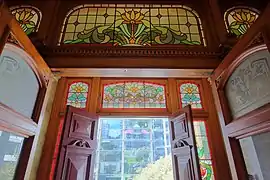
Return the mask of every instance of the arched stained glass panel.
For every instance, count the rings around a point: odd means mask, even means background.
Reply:
[[[257,19],[259,15],[259,11],[256,10],[252,8],[244,7],[234,7],[228,10],[227,10],[224,16],[228,32],[238,37],[239,37],[246,33],[247,31],[250,27]]]
[[[102,107],[105,108],[166,108],[165,87],[164,85],[155,84],[141,81],[143,82],[125,82],[106,85],[104,85],[103,90],[103,98]]]
[[[197,109],[201,109],[202,107],[202,103],[199,89],[198,85],[197,85],[193,83],[185,83],[180,85],[180,95],[182,107],[184,107],[190,104],[192,108]]]
[[[205,45],[204,37],[201,24],[199,17],[195,11],[188,7],[180,5],[154,5],[116,4],[111,4],[93,5],[84,5],[74,8],[67,16],[62,29],[62,34],[59,43],[68,44],[102,44],[118,46],[145,46],[171,44],[200,45]]]
[[[19,6],[15,7],[11,7],[11,12],[15,17],[24,31],[27,35],[31,34],[33,32],[37,32],[38,30],[41,19],[41,12],[37,8],[30,6]]]
[[[70,105],[79,108],[85,108],[86,106],[87,99],[88,95],[88,88],[89,90],[88,84],[81,82],[74,82],[76,83],[72,83],[69,87],[67,101],[67,105]]]

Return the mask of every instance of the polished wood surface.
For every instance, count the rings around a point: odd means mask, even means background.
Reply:
[[[212,89],[219,117],[219,121],[221,126],[223,138],[225,143],[226,150],[229,162],[231,174],[233,179],[236,180],[248,179],[244,161],[240,145],[238,139],[263,132],[269,131],[270,127],[269,118],[269,105],[265,105],[237,119],[233,119],[230,111],[224,89],[227,81],[238,65],[243,62],[248,55],[264,49],[270,50],[267,44],[269,41],[269,32],[267,30],[270,24],[268,20],[270,13],[270,2],[265,9],[263,13],[245,35],[241,38],[224,59],[211,76]]]
[[[191,106],[189,105],[183,108],[176,112],[170,117],[170,132],[172,155],[172,160],[174,172],[174,180],[201,180],[200,166],[198,156],[193,123]]]
[[[57,168],[57,172],[55,176],[55,180],[63,180],[61,179],[69,180],[73,180],[77,179],[86,180],[93,179],[93,173],[95,162],[94,156],[97,144],[96,139],[96,133],[98,116],[95,114],[89,113],[85,110],[68,106],[67,109],[67,113],[65,117],[65,121],[64,125],[63,134],[60,144],[60,150],[58,163]]]
[[[22,136],[27,137],[35,135],[37,128],[37,124],[31,119],[19,113],[5,105],[0,102],[0,129],[6,131],[21,135]]]
[[[2,4],[1,0],[0,13],[0,52],[5,48],[16,53],[23,58],[33,71],[39,81],[40,88],[31,119],[25,117],[21,115],[15,111],[1,104],[0,120],[0,127],[6,131],[11,132],[15,134],[22,135],[29,138],[25,138],[16,170],[15,174],[14,179],[19,180],[23,180],[24,178],[26,169],[28,165],[28,160],[37,152],[31,150],[33,146],[34,136],[37,132],[42,130],[37,123],[42,123],[43,119],[39,119],[42,108],[44,108],[43,104],[44,96],[46,92],[46,88],[48,81],[53,75],[47,65],[25,33],[23,31],[18,23],[15,19],[11,14],[6,6]],[[6,43],[8,37],[11,32],[14,39],[19,45],[10,43]]]
[[[88,82],[91,84],[89,91],[90,96],[87,105],[88,112],[95,113],[102,117],[169,117],[180,109],[179,90],[179,82],[196,82],[201,85],[202,93],[202,97],[204,109],[202,110],[193,110],[192,117],[197,120],[205,120],[207,126],[209,130],[209,144],[213,160],[215,177],[220,180],[230,180],[231,178],[227,161],[226,153],[224,148],[224,144],[220,130],[218,119],[214,105],[209,83],[206,78],[203,79],[199,78],[195,79],[179,78],[157,78],[153,79],[149,78],[111,78],[107,77],[99,78],[101,77],[87,78],[88,77],[78,78],[64,77],[60,79],[55,97],[51,118],[48,127],[48,133],[46,135],[43,153],[37,175],[42,180],[48,180],[50,172],[54,151],[59,124],[61,119],[64,118],[68,87],[70,83],[79,81]],[[151,82],[158,82],[166,85],[167,109],[165,110],[154,110],[130,109],[112,110],[100,109],[102,97],[102,84],[117,82],[122,80],[138,80],[136,81],[145,80]]]

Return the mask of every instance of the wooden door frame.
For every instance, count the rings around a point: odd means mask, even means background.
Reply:
[[[38,123],[42,123],[43,119],[40,119],[40,115],[42,108],[47,105],[43,104],[47,87],[49,81],[53,76],[52,72],[27,36],[11,13],[6,5],[1,0],[0,5],[0,54],[5,49],[9,50],[19,55],[29,66],[35,74],[39,84],[39,89],[33,112],[31,118],[27,118],[14,110],[0,103],[0,109],[5,111],[1,111],[0,114],[1,117],[7,117],[5,121],[10,120],[4,124],[3,120],[0,123],[0,127],[6,131],[21,135],[27,138],[25,138],[18,163],[18,167],[15,173],[15,179],[21,180],[24,179],[25,174],[33,143],[35,134],[42,130],[38,128]],[[15,123],[18,126],[14,126]]]
[[[99,77],[90,77],[86,74],[81,77],[79,75],[72,78],[69,76],[60,78],[57,89],[50,121],[48,127],[51,132],[46,134],[46,138],[44,146],[46,149],[43,153],[37,175],[43,180],[47,180],[52,168],[47,166],[51,163],[52,165],[57,135],[58,137],[58,129],[61,123],[61,120],[65,113],[66,101],[65,99],[68,86],[71,82],[80,80],[89,82],[91,81],[92,86],[89,90],[90,98],[88,102],[91,106],[87,105],[88,112],[96,113],[102,117],[113,116],[115,117],[124,116],[151,117],[168,117],[180,108],[180,104],[177,98],[178,96],[178,80],[189,80],[184,77],[179,78],[167,77],[160,77],[162,80],[166,79],[170,95],[171,96],[167,97],[171,104],[168,112],[159,112],[151,113],[151,111],[145,112],[109,112],[103,111],[99,112],[100,102],[100,96],[101,82],[103,78]],[[206,124],[208,126],[209,134],[209,146],[212,152],[212,156],[215,176],[217,179],[224,180],[231,180],[224,144],[220,130],[220,126],[218,122],[218,118],[215,107],[213,103],[213,97],[211,91],[211,86],[205,75],[199,79],[199,77],[190,79],[190,81],[195,80],[200,80],[204,90],[202,96],[204,96],[205,106],[206,108],[203,113],[202,110],[197,111],[193,111],[193,118],[197,120],[203,120],[207,119]],[[140,79],[149,80],[156,78],[142,77]],[[109,78],[105,75],[105,79],[119,80],[117,78]],[[121,79],[128,79],[126,78],[118,78]]]
[[[230,112],[227,99],[225,95],[224,87],[227,81],[230,76],[234,71],[238,65],[244,61],[247,56],[258,51],[268,49],[269,52],[270,50],[269,42],[270,38],[270,34],[269,30],[270,24],[268,20],[270,13],[270,2],[264,12],[249,30],[238,42],[224,59],[222,63],[218,67],[211,76],[211,84],[216,106],[218,112],[219,118],[219,122],[221,126],[223,137],[230,166],[231,175],[234,180],[238,180],[247,179],[247,172],[245,168],[244,169],[245,165],[239,141],[238,139],[270,130],[270,124],[269,119],[266,115],[270,113],[269,104],[255,110],[237,119],[233,119]]]

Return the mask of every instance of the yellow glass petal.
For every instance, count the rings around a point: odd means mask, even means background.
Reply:
[[[128,21],[130,20],[125,16],[127,15],[123,14],[121,16],[123,20]]]
[[[231,16],[237,21],[241,22],[242,21],[241,16],[237,13],[235,13],[235,14]]]
[[[247,17],[245,13],[243,11],[241,14],[241,17],[243,21],[247,21]]]
[[[25,15],[24,19],[26,20],[30,15],[30,12],[26,12]]]
[[[251,14],[249,13],[246,14],[247,20],[248,21],[249,21],[251,17]]]
[[[20,15],[18,12],[16,12],[15,17],[17,21],[19,21]]]
[[[250,23],[253,23],[255,21],[256,17],[255,15],[251,15],[250,19],[249,20]]]
[[[135,13],[133,9],[131,12],[131,19],[134,20],[135,18]]]
[[[140,20],[144,19],[144,15],[142,13],[139,17],[138,19],[137,17],[137,21],[142,21]]]
[[[129,22],[130,19],[131,20],[130,14],[127,12],[126,11],[125,15]]]
[[[141,14],[142,13],[138,12],[136,13],[135,14],[135,20],[139,19],[139,18]]]
[[[22,11],[19,18],[20,21],[24,20],[25,15],[25,11]]]
[[[27,17],[25,17],[25,21],[28,21],[32,19],[34,15],[33,14],[29,12]],[[27,15],[27,14],[26,13],[26,15]]]

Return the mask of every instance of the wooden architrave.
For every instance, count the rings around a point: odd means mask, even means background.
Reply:
[[[257,134],[257,131],[262,132],[266,131],[270,129],[270,118],[268,114],[267,114],[270,110],[270,109],[267,108],[270,106],[265,105],[262,107],[246,114],[244,116],[234,119],[229,115],[231,114],[230,112],[224,89],[227,81],[236,68],[244,61],[246,57],[259,51],[266,50],[268,49],[266,45],[264,44],[252,48],[244,52],[235,59],[232,63],[223,73],[222,77],[219,82],[218,89],[218,91],[220,95],[220,100],[223,107],[223,111],[229,113],[225,118],[226,126],[225,125],[227,135],[230,137],[240,138],[238,136],[244,137],[246,133],[248,136],[253,134]]]
[[[13,35],[16,39],[23,47],[23,49],[26,53],[31,59],[31,61],[26,61],[35,73],[38,78],[42,84],[41,83],[41,87],[44,86],[46,87],[51,76],[52,77],[53,75],[50,69],[39,53],[34,46],[31,41],[27,36],[22,30],[19,24],[14,17],[9,24],[10,29]]]
[[[0,32],[6,32],[2,31],[4,26],[4,30],[8,29],[8,33],[6,33],[5,39],[0,39],[0,50],[6,48],[16,53],[23,58],[35,74],[39,82],[40,87],[31,119],[33,121],[27,121],[24,117],[20,116],[22,124],[15,129],[13,127],[12,123],[8,122],[8,124],[3,124],[4,127],[9,127],[5,130],[11,130],[16,134],[24,135],[26,137],[32,135],[31,137],[25,138],[23,146],[20,155],[21,157],[18,162],[16,171],[14,179],[22,180],[24,177],[32,146],[34,138],[34,136],[36,133],[37,124],[39,120],[43,121],[40,117],[40,113],[43,106],[43,102],[47,87],[48,81],[53,75],[45,62],[29,39],[13,16],[4,4],[0,9],[1,15],[0,20],[1,18]],[[11,32],[13,36],[19,44],[20,46],[14,44],[6,43],[7,39]],[[28,133],[24,134],[26,130],[21,128],[25,127],[29,127]],[[16,116],[10,112],[8,119],[12,118],[12,116]],[[6,117],[4,115],[8,116],[5,111],[5,113],[1,113],[1,117]],[[6,21],[2,21],[3,18]]]
[[[231,174],[233,179],[236,180],[248,179],[244,161],[241,149],[239,142],[236,138],[242,138],[246,136],[256,134],[268,130],[269,124],[269,119],[266,114],[268,110],[266,110],[268,105],[263,106],[263,107],[253,111],[237,119],[233,119],[230,112],[224,89],[227,80],[238,65],[244,60],[243,58],[250,54],[262,49],[268,49],[264,42],[269,42],[269,32],[267,30],[270,24],[268,20],[270,13],[270,2],[264,12],[258,19],[254,24],[248,31],[238,42],[220,64],[211,76],[212,90],[213,93],[221,127],[224,141],[229,162]],[[264,123],[263,127],[259,121]],[[258,40],[258,36],[260,40]]]
[[[40,52],[46,57],[46,61],[51,68],[167,68],[171,69],[175,68],[180,69],[213,69],[217,67],[220,62],[219,58],[218,60],[219,53],[206,51],[202,50],[195,50],[195,48],[187,49],[165,48],[158,47],[152,48],[142,47],[144,48],[109,47],[88,47],[77,45],[76,46],[54,47],[46,49],[40,49]]]

